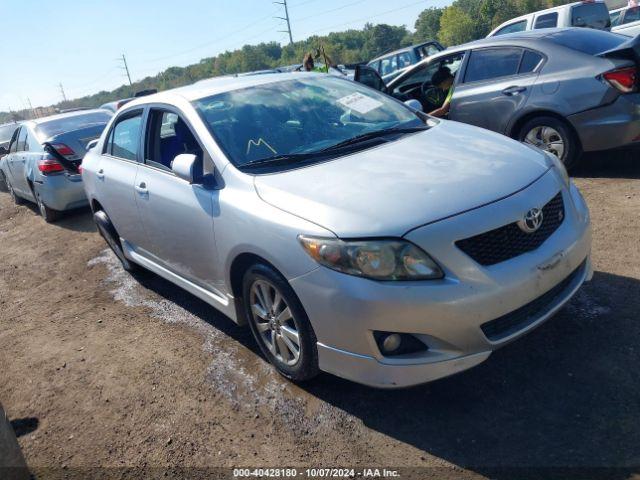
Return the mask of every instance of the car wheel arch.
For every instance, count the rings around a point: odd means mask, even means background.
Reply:
[[[244,326],[248,325],[248,320],[246,317],[242,301],[243,279],[245,274],[253,265],[260,264],[265,265],[273,269],[285,278],[281,271],[271,262],[262,256],[255,253],[248,252],[244,252],[235,256],[228,270],[228,283],[232,295],[233,295],[236,313],[236,321],[238,325]]]
[[[508,136],[512,138],[516,139],[522,127],[529,121],[537,117],[552,117],[566,124],[577,140],[579,149],[582,148],[581,138],[572,123],[564,116],[552,110],[533,110],[525,113],[519,117],[512,123]]]

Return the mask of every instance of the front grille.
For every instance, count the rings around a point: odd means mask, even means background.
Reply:
[[[510,313],[481,325],[481,328],[486,337],[493,342],[498,342],[526,328],[537,321],[544,313],[548,311],[556,305],[564,298],[565,292],[573,283],[576,278],[583,275],[586,267],[586,260],[582,265],[565,279],[549,291],[531,302]]]
[[[456,242],[456,246],[478,263],[484,266],[489,266],[497,264],[534,250],[540,247],[563,223],[565,215],[564,202],[561,192],[542,208],[544,217],[541,227],[535,233],[526,233],[519,227],[517,222],[509,224],[479,235]]]

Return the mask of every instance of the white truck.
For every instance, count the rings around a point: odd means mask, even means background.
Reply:
[[[503,23],[491,32],[488,37],[530,30],[546,28],[579,27],[607,30],[611,30],[611,20],[608,9],[603,0],[584,0],[535,12],[515,18]]]

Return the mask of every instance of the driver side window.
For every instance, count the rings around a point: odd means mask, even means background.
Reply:
[[[450,56],[425,64],[403,80],[400,84],[395,87],[394,93],[398,94],[403,93],[418,87],[424,85],[423,90],[434,86],[431,81],[434,74],[439,70],[444,67],[448,68],[452,75],[456,77],[464,58],[464,52]]]
[[[147,139],[145,151],[145,163],[164,170],[171,171],[172,163],[176,156],[183,154],[193,154],[197,156],[202,174],[203,151],[195,137],[186,123],[177,113],[168,110],[154,109],[150,113]]]

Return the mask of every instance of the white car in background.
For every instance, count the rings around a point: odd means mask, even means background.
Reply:
[[[527,14],[507,21],[497,27],[487,37],[538,29],[547,28],[582,27],[609,31],[611,27],[611,20],[606,4],[600,0],[584,0]]]
[[[612,10],[610,13],[612,29],[612,32],[632,37],[634,37],[640,34],[640,7],[625,7],[620,9]]]

